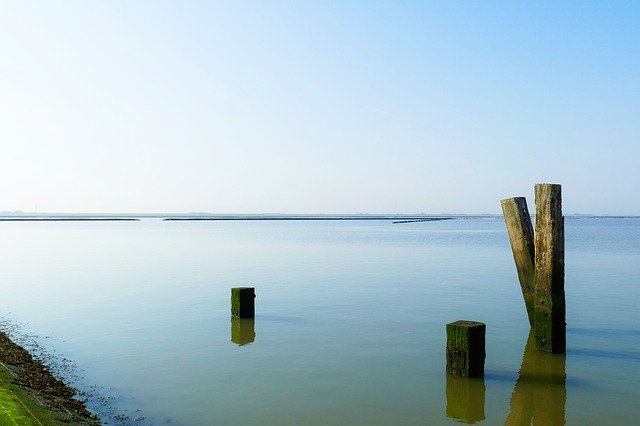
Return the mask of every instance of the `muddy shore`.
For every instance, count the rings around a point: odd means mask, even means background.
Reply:
[[[30,353],[12,341],[4,332],[0,331],[0,390],[4,390],[10,399],[4,402],[10,406],[15,400],[16,416],[24,416],[33,424],[54,424],[100,425],[100,421],[86,409],[84,403],[73,398],[78,392],[54,376],[48,368],[33,358]]]

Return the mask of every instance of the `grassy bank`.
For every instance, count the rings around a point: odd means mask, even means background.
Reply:
[[[0,332],[0,425],[67,425],[71,424],[80,425],[97,425],[101,423],[87,411],[83,403],[73,398],[77,392],[52,375],[48,368],[37,361],[25,350],[11,341],[5,333]]]

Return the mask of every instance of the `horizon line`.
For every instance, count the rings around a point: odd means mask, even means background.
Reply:
[[[448,212],[436,213],[369,213],[365,212],[351,213],[285,213],[277,212],[243,213],[179,212],[62,212],[37,212],[15,211],[0,211],[0,218],[5,217],[137,217],[158,218],[185,217],[189,218],[204,217],[296,217],[440,217],[444,216],[475,217],[502,217],[503,213],[452,213]],[[631,218],[640,216],[635,214],[606,214],[584,213],[565,213],[564,216],[575,217],[626,217]],[[535,217],[535,212],[530,215]]]

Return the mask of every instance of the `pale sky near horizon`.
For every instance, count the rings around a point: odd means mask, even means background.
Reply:
[[[527,196],[531,208],[535,182],[562,183],[565,213],[640,215],[640,2],[525,2],[237,1],[0,1],[0,211],[92,212],[333,213],[499,213],[501,197]]]

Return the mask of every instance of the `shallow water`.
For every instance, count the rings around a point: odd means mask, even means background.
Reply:
[[[134,222],[0,222],[1,285],[0,315],[20,324],[21,334],[35,334],[39,345],[76,363],[75,385],[89,392],[89,406],[108,424],[244,425],[353,424],[357,425],[446,424],[461,421],[491,424],[550,424],[632,424],[640,417],[638,383],[640,379],[640,316],[637,309],[640,293],[640,218],[566,218],[567,356],[546,356],[527,349],[529,327],[502,218],[485,218],[398,224],[389,221],[337,222],[167,222],[151,219]],[[481,380],[453,380],[444,374],[445,323],[460,319],[478,320],[487,323],[486,377]],[[230,287],[256,286],[256,321],[233,321],[230,317]]]

